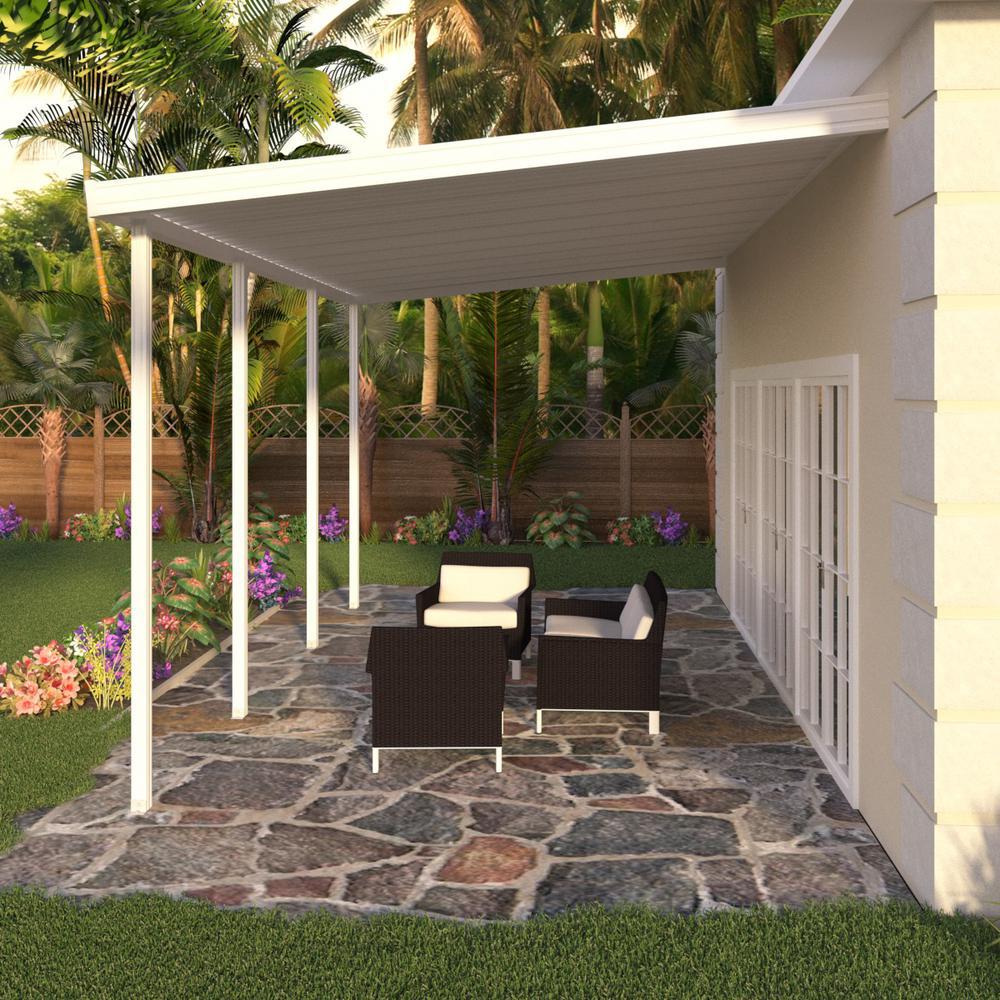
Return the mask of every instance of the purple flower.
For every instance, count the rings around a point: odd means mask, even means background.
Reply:
[[[286,582],[287,575],[275,567],[272,554],[268,550],[251,570],[248,588],[250,597],[259,605],[262,610],[278,605],[284,607],[294,598],[301,596],[302,592],[301,587],[289,588]]]
[[[116,525],[114,531],[115,538],[119,540],[126,540],[130,539],[131,527],[131,509],[130,502],[126,502],[125,507],[125,523],[123,526],[115,515]],[[151,532],[155,535],[160,532],[162,525],[162,520],[164,509],[162,504],[153,511],[151,522]]]
[[[319,526],[320,537],[329,542],[335,542],[344,540],[349,522],[346,518],[341,518],[336,505],[332,505],[327,513],[320,517]]]
[[[167,679],[172,673],[172,664],[170,661],[166,661],[161,664],[154,664],[153,669],[153,677],[154,681],[161,681]]]
[[[18,515],[16,511],[16,505],[12,503],[6,508],[0,507],[0,539],[5,538],[9,538],[15,534],[24,520],[22,516]]]
[[[472,513],[467,513],[463,507],[459,507],[456,513],[454,525],[447,535],[448,540],[454,544],[465,544],[475,532],[483,532],[488,524],[488,516],[485,510],[479,509]]]
[[[656,512],[651,515],[655,529],[666,544],[677,544],[684,538],[687,533],[689,525],[679,514],[670,507],[664,514]]]

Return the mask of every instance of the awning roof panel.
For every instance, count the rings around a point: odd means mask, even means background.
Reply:
[[[887,129],[886,99],[868,97],[773,108],[755,109],[332,157],[88,184],[88,206],[93,215],[126,225],[145,224],[155,237],[225,261],[242,260],[256,272],[347,301],[374,302],[717,266],[855,137]]]

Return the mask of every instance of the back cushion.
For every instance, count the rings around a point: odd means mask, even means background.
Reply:
[[[623,639],[643,640],[648,636],[653,624],[654,610],[646,589],[639,585],[634,585],[631,589],[620,617],[621,633]]]
[[[474,566],[445,564],[441,566],[439,602],[446,603],[461,601],[470,602],[508,603],[514,601],[530,584],[530,571],[529,567],[511,566]]]

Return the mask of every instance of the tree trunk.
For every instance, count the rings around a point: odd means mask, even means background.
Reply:
[[[43,411],[40,421],[38,435],[41,449],[45,486],[46,520],[50,539],[58,537],[60,521],[60,484],[61,468],[66,448],[66,420],[63,411],[58,408],[51,408]]]
[[[799,55],[799,48],[795,21],[788,21],[773,25],[775,76],[776,94],[780,94],[797,66]],[[772,20],[781,4],[776,0],[771,0]]]
[[[588,422],[588,434],[592,437],[599,437],[603,431],[604,391],[604,370],[600,365],[604,356],[604,337],[601,310],[601,294],[598,282],[591,282],[588,289],[587,375],[586,404],[592,415]]]
[[[373,503],[373,477],[379,418],[379,400],[377,387],[372,377],[362,371],[359,376],[359,409],[360,493],[359,528],[362,538],[370,532],[373,521],[372,513]]]
[[[421,411],[423,416],[431,417],[436,414],[438,402],[439,360],[439,326],[440,318],[434,300],[430,298],[424,300],[424,349],[421,398]]]
[[[88,216],[87,222],[89,235],[94,261],[96,278],[105,319],[111,319],[111,299],[103,251],[96,219]],[[128,361],[120,345],[112,341],[111,345],[120,369],[126,387],[130,390],[131,386],[130,369]],[[83,156],[83,177],[85,181],[90,179],[92,172],[92,165],[88,156]]]
[[[707,499],[709,530],[709,537],[715,539],[716,501],[716,415],[714,406],[708,403],[701,427],[707,482]]]
[[[544,401],[549,394],[551,374],[551,335],[550,312],[550,292],[548,288],[544,288],[539,291],[538,302],[538,349],[539,357],[538,380],[538,399]]]
[[[417,140],[420,145],[433,143],[428,48],[429,23],[424,18],[417,18],[414,25],[414,68],[416,99]],[[439,317],[433,299],[424,299],[424,355],[421,400],[421,411],[424,416],[434,416],[437,410],[439,369]]]

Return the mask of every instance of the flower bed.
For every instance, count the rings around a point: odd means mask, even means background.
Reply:
[[[445,498],[440,507],[421,516],[407,515],[395,522],[389,534],[391,541],[396,544],[461,545],[482,544],[488,521],[487,511],[480,509],[470,512],[460,505],[457,509],[449,498]]]
[[[617,518],[607,523],[607,544],[619,545],[627,547],[660,545],[697,544],[699,540],[696,529],[685,521],[680,514],[668,507],[665,513],[655,512],[650,514]]]

